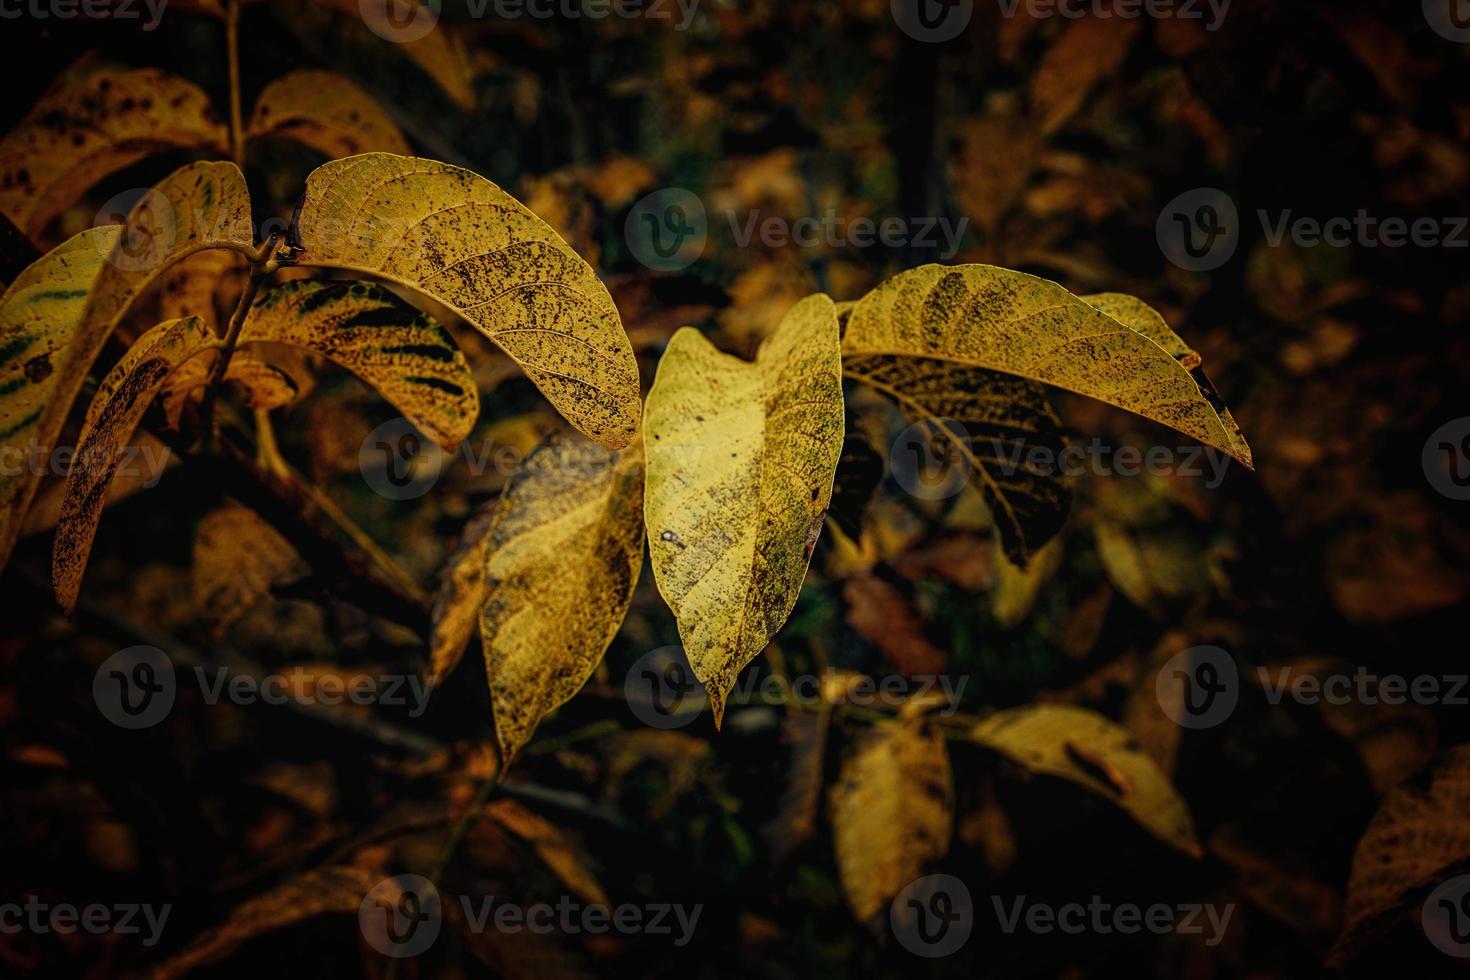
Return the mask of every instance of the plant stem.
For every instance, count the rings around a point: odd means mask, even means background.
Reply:
[[[240,0],[228,0],[226,12],[226,40],[229,76],[230,140],[232,159],[239,168],[244,168],[244,138],[242,117],[238,30],[240,11]]]

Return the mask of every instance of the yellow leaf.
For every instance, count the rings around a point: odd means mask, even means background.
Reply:
[[[1362,947],[1389,928],[1400,917],[1424,903],[1429,892],[1453,876],[1464,874],[1470,865],[1470,824],[1464,817],[1470,810],[1470,746],[1461,745],[1444,752],[1423,776],[1390,791],[1370,821],[1355,850],[1347,888],[1344,927],[1328,961],[1341,965],[1353,957]]]
[[[1042,588],[1055,574],[1060,564],[1061,554],[1061,538],[1053,538],[1037,552],[1026,566],[1017,566],[1005,560],[997,560],[993,563],[995,579],[989,599],[992,614],[1000,626],[1007,629],[1013,628],[1025,620],[1033,608]],[[998,559],[1003,555],[1003,548],[997,539],[996,547]]]
[[[953,818],[954,796],[952,772],[943,738],[912,722],[883,725],[861,732],[843,762],[838,782],[831,787],[829,800],[839,878],[857,920],[869,921],[909,883],[922,875],[927,863],[944,855],[949,849]]]
[[[190,82],[156,69],[98,71],[77,79],[42,97],[16,129],[0,140],[0,212],[34,238],[56,216],[101,179],[153,153],[172,148],[195,149],[227,154],[227,134],[204,92]]]
[[[514,358],[558,410],[578,429],[609,448],[626,447],[638,429],[640,397],[637,363],[610,295],[591,269],[552,228],[490,182],[469,171],[428,160],[375,152],[329,163],[311,174],[296,226],[299,263],[350,269],[414,290],[470,322]]]
[[[157,286],[158,306],[153,322],[196,315],[202,317],[216,328],[216,332],[222,335],[235,299],[246,284],[248,266],[238,252],[225,250],[210,250],[195,254],[171,266],[160,278]]]
[[[306,574],[308,568],[283,536],[247,507],[231,504],[207,514],[196,529],[193,547],[193,568],[192,589],[195,606],[217,636],[258,603],[268,597],[273,586],[290,582]]]
[[[971,730],[971,738],[1003,754],[1029,771],[1064,778],[1114,802],[1159,840],[1195,858],[1202,854],[1187,808],[1156,763],[1141,750],[1131,732],[1095,712],[1070,706],[1044,704],[1005,710],[986,718]]]
[[[84,315],[89,292],[118,236],[118,228],[110,226],[86,231],[70,239],[25,269],[0,297],[0,450],[6,462],[25,461],[0,470],[0,567],[7,561],[45,466],[30,465],[31,458],[48,459],[67,413],[64,409],[47,412],[54,402],[75,397],[75,385],[62,385],[60,370]]]
[[[1083,301],[1146,337],[1169,353],[1192,377],[1200,391],[1219,417],[1230,444],[1226,451],[1248,466],[1252,466],[1251,452],[1239,427],[1201,367],[1202,356],[1186,344],[1167,324],[1161,314],[1137,298],[1121,293],[1100,293],[1081,297]]]
[[[835,305],[824,295],[814,295],[793,306],[752,364],[722,353],[691,327],[677,332],[663,356],[648,400],[645,439],[648,466],[647,523],[652,565],[659,590],[672,609],[694,674],[706,686],[717,726],[735,678],[785,622],[797,598],[830,499],[845,428]]]
[[[78,444],[76,456],[68,476],[53,552],[53,586],[58,600],[69,615],[74,609],[82,577],[108,489],[130,439],[154,397],[161,391],[169,375],[181,364],[205,348],[214,338],[201,318],[193,317],[162,323],[146,332],[102,382]]]
[[[623,622],[642,564],[643,457],[638,444],[615,454],[566,432],[553,435],[528,457],[502,499],[487,548],[486,600],[481,612],[481,635],[502,761],[509,762],[543,718],[570,699],[591,675]]]
[[[984,265],[926,265],[891,278],[861,300],[851,314],[844,340],[845,356],[882,355],[931,358],[1005,373],[1082,394],[1162,423],[1251,466],[1249,451],[1179,360],[1144,333],[1092,306],[1055,283],[1026,274]]]
[[[318,151],[330,159],[371,151],[408,153],[409,146],[395,123],[373,98],[341,75],[328,71],[303,69],[285,75],[269,84],[257,99],[247,131],[249,138],[278,137],[294,140]]]
[[[298,280],[260,293],[249,312],[240,335],[241,344],[263,341],[286,343],[319,354],[350,370],[379,391],[405,418],[447,450],[458,446],[471,432],[479,413],[479,393],[464,355],[446,330],[433,319],[404,306],[382,288],[373,284]]]

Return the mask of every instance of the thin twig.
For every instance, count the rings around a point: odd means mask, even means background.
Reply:
[[[226,12],[226,40],[229,76],[230,138],[232,158],[236,165],[243,169],[245,161],[239,53],[239,32],[240,0],[228,0]]]

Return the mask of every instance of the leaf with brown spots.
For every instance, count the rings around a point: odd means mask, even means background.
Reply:
[[[290,139],[314,149],[330,159],[373,151],[407,154],[409,147],[397,125],[371,97],[343,76],[329,71],[303,69],[285,75],[269,84],[257,99],[247,131],[250,140],[271,137]]]
[[[707,688],[716,725],[722,720],[725,699],[741,669],[751,662],[786,621],[799,593],[829,502],[845,432],[837,317],[831,299],[819,293],[796,304],[762,346],[754,364],[720,352],[692,327],[677,332],[660,361],[647,406],[645,445],[648,462],[647,524],[652,565],[659,590],[672,609],[695,677]]]
[[[0,450],[7,458],[44,459],[49,457],[76,391],[76,385],[62,385],[60,371],[86,310],[88,294],[118,236],[118,229],[111,226],[82,232],[27,267],[0,297]],[[26,465],[0,471],[0,567],[7,561],[45,467]]]
[[[529,456],[504,496],[487,545],[486,600],[481,612],[481,636],[502,760],[508,762],[546,716],[574,696],[593,672],[624,620],[642,565],[644,462],[639,444],[616,454],[564,431],[549,438]]]
[[[845,360],[874,356],[923,358],[1000,372],[1081,394],[1162,423],[1204,444],[1225,451],[1249,467],[1252,457],[1231,420],[1222,419],[1213,390],[1203,390],[1188,366],[1148,334],[1094,306],[1052,282],[1023,273],[984,265],[923,266],[891,278],[861,300],[851,314],[843,342]]]
[[[227,155],[227,136],[205,93],[192,83],[157,69],[96,71],[64,85],[40,99],[17,128],[0,140],[0,211],[34,238],[62,211],[99,180],[154,153],[168,149],[192,149]]]
[[[162,389],[171,372],[214,340],[201,318],[193,317],[162,323],[147,331],[101,383],[78,443],[76,457],[67,478],[66,491],[53,549],[53,587],[58,601],[69,615],[74,609],[82,577],[110,485],[119,465],[124,462],[126,446],[149,406]]]
[[[310,176],[295,228],[298,263],[349,269],[413,290],[471,323],[511,356],[564,417],[584,433],[611,449],[624,448],[636,434],[641,411],[638,366],[610,295],[589,266],[547,224],[493,184],[470,171],[429,160],[375,152],[325,164]]]
[[[1157,839],[1196,858],[1202,854],[1187,807],[1154,761],[1139,748],[1131,732],[1099,714],[1071,706],[1043,704],[1005,710],[986,718],[971,730],[970,737],[1013,760],[1028,771],[1066,779],[1114,802]]]
[[[388,30],[408,28],[394,40],[393,46],[399,49],[439,86],[457,107],[467,111],[475,107],[474,85],[476,66],[464,39],[438,16],[443,4],[431,4],[418,0],[319,0],[323,5],[337,9],[360,29],[367,18],[379,18]],[[428,16],[437,18],[427,32],[410,40],[403,39],[419,33],[416,27],[419,18]],[[279,4],[285,17],[297,17],[296,4]],[[383,36],[374,31],[375,40]]]
[[[260,293],[249,312],[240,335],[240,343],[277,342],[300,347],[321,355],[350,370],[380,392],[404,417],[445,449],[455,448],[469,435],[479,414],[479,394],[464,355],[447,331],[433,319],[404,305],[382,288],[374,284],[299,280]]]
[[[926,864],[943,856],[949,849],[953,822],[954,794],[952,773],[943,737],[925,730],[918,721],[875,726],[859,733],[844,760],[838,781],[831,787],[829,802],[839,877],[850,906],[859,922],[873,918],[903,887],[921,875]]]

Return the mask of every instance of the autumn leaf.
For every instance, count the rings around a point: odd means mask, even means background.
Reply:
[[[498,823],[527,844],[542,862],[546,864],[572,893],[588,904],[607,905],[608,899],[590,866],[590,857],[569,832],[554,825],[538,814],[513,800],[496,800],[487,807],[486,816]]]
[[[126,447],[143,416],[173,370],[213,341],[212,333],[199,317],[163,322],[145,333],[102,381],[78,443],[76,457],[67,478],[66,489],[53,549],[53,586],[59,603],[69,615],[75,607],[82,576],[110,484]]]
[[[706,686],[717,726],[737,674],[757,656],[785,621],[796,600],[830,499],[844,428],[837,321],[832,301],[818,294],[793,306],[752,364],[722,353],[690,327],[677,332],[663,356],[648,400],[644,442],[648,460],[647,528],[656,584],[676,616],[681,637],[696,678]]]
[[[1388,930],[1401,917],[1420,906],[1433,889],[1450,878],[1470,871],[1470,825],[1464,818],[1470,807],[1470,746],[1461,745],[1446,751],[1420,776],[1390,791],[1369,823],[1354,852],[1344,913],[1345,924],[1329,959],[1339,967],[1355,956],[1363,947]]]
[[[1141,750],[1129,730],[1092,711],[1065,705],[1042,704],[1005,710],[986,718],[972,729],[969,737],[1003,754],[1030,772],[1060,777],[1114,802],[1150,833],[1168,845],[1196,858],[1202,854],[1188,809],[1153,760]]]
[[[218,961],[251,939],[326,914],[356,914],[369,893],[377,889],[380,901],[390,903],[397,897],[390,890],[396,883],[394,878],[385,878],[380,870],[353,866],[315,868],[249,898],[234,908],[223,923],[201,934],[185,949],[154,969],[152,975],[160,980],[185,976],[201,966]]]
[[[415,26],[395,37],[394,46],[399,49],[439,86],[458,108],[468,111],[475,107],[475,95],[473,85],[476,73],[475,66],[468,49],[460,36],[441,20],[420,36]],[[323,5],[334,8],[359,26],[367,18],[379,18],[387,28],[417,24],[417,18],[429,16],[438,17],[440,3],[427,4],[418,0],[320,0]],[[298,15],[294,5],[280,5],[284,16],[293,17]]]
[[[925,266],[894,276],[865,297],[852,312],[844,338],[844,356],[850,358],[875,355],[928,358],[1001,372],[1084,395],[1165,424],[1250,466],[1251,457],[1232,422],[1223,421],[1211,399],[1180,360],[1145,333],[1109,315],[1056,284],[1033,276],[987,265]]]
[[[407,154],[409,147],[397,125],[371,97],[343,76],[329,71],[305,69],[292,72],[271,82],[258,96],[247,131],[250,140],[271,137],[290,139],[314,149],[331,159],[372,151]]]
[[[277,366],[237,349],[229,362],[223,380],[244,406],[253,410],[270,410],[291,404],[301,395],[300,386],[293,376]],[[162,393],[165,417],[170,428],[179,432],[185,407],[192,404],[208,385],[217,351],[207,351],[181,364],[166,382]]]
[[[925,731],[918,722],[880,725],[860,733],[844,759],[838,781],[831,787],[829,801],[839,878],[856,919],[870,921],[904,887],[923,873],[926,864],[948,852],[952,828],[954,800],[953,779],[944,740],[939,734]]]
[[[222,636],[229,626],[270,594],[272,587],[293,581],[307,574],[307,566],[282,535],[247,507],[231,504],[207,514],[196,529],[193,547],[193,603],[217,637]]]
[[[407,420],[447,450],[456,447],[470,434],[479,415],[479,394],[465,358],[449,333],[430,317],[410,309],[376,284],[299,280],[262,292],[249,310],[239,338],[242,344],[265,341],[289,344],[323,356],[349,370],[379,391]]]
[[[545,223],[492,183],[470,171],[427,160],[375,152],[332,162],[311,174],[295,227],[297,263],[349,269],[413,290],[473,324],[514,359],[554,405],[579,430],[611,449],[626,447],[637,431],[640,410],[638,366],[610,295],[589,266]]]
[[[9,458],[30,458],[32,453],[50,454],[65,418],[65,410],[48,411],[56,400],[73,398],[76,386],[62,384],[58,370],[65,361],[86,310],[88,293],[119,235],[117,227],[94,228],[71,238],[24,270],[0,297],[0,450]],[[25,465],[0,471],[0,567],[7,561],[39,483],[40,467]]]
[[[481,611],[481,636],[502,760],[508,762],[528,739],[541,720],[577,693],[595,668],[623,622],[642,565],[643,460],[638,445],[616,454],[564,432],[551,437],[529,456],[504,496],[487,547],[485,603]]]
[[[896,356],[890,353],[844,357],[844,374],[892,399],[915,427],[922,427],[927,446],[897,446],[893,452],[928,452],[936,455],[954,450],[985,499],[1009,561],[1022,566],[1059,531],[1069,512],[1073,494],[1059,467],[1038,468],[1026,458],[1032,449],[1046,449],[1056,460],[1067,443],[1042,385],[1003,373],[932,357]]]
[[[157,69],[99,70],[65,84],[41,98],[17,127],[0,141],[0,212],[33,237],[43,231],[52,219],[98,181],[155,152],[173,148],[202,150],[219,155],[227,155],[227,135],[206,94],[192,83]]]
[[[1048,50],[1031,78],[1030,93],[1031,106],[1042,134],[1053,133],[1084,104],[1092,87],[1115,71],[1126,56],[1133,40],[1142,26],[1142,21],[1090,16],[1066,24],[1059,38]]]
[[[488,587],[485,576],[489,542],[499,510],[499,498],[490,501],[466,523],[459,540],[441,570],[439,584],[431,611],[430,648],[428,680],[431,685],[439,685],[460,662],[467,644],[478,626],[480,610],[485,601]]]

